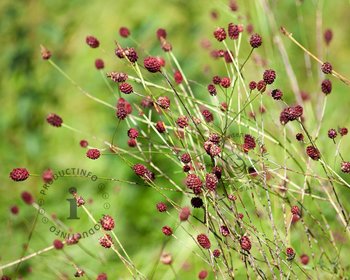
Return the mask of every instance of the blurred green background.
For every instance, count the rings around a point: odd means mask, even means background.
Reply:
[[[275,31],[271,28],[268,17],[263,11],[263,1],[237,1],[239,8],[238,12],[231,12],[226,1],[163,1],[159,0],[139,1],[52,1],[15,1],[3,0],[0,4],[1,23],[0,28],[1,53],[0,98],[1,107],[0,128],[1,134],[0,151],[1,155],[0,202],[1,231],[0,236],[0,263],[3,264],[19,258],[36,214],[35,209],[24,204],[20,198],[21,191],[28,190],[37,196],[42,183],[40,177],[33,177],[23,183],[15,183],[7,177],[13,167],[27,167],[31,173],[40,175],[43,170],[50,167],[54,170],[75,167],[87,169],[101,177],[135,181],[127,165],[108,154],[95,162],[86,158],[85,151],[79,145],[80,139],[87,139],[92,146],[103,148],[92,136],[111,141],[117,122],[113,111],[84,97],[76,88],[45,61],[40,57],[40,43],[52,51],[52,59],[60,66],[82,87],[94,95],[112,104],[115,102],[100,73],[94,66],[95,58],[102,58],[105,62],[104,72],[124,70],[123,63],[114,56],[115,40],[126,46],[135,46],[135,39],[139,44],[140,56],[144,57],[143,48],[153,55],[164,55],[154,34],[159,27],[167,29],[169,40],[188,78],[206,85],[217,71],[224,76],[223,64],[213,63],[208,52],[201,47],[201,40],[209,39],[215,48],[221,47],[212,37],[213,30],[218,26],[226,27],[229,22],[253,24],[255,31],[262,34],[265,43],[258,53],[280,75],[276,86],[283,87],[287,102],[295,102],[280,54],[274,40]],[[347,23],[350,10],[348,1],[287,1],[269,1],[278,28],[282,24],[299,40],[314,52],[321,51],[322,58],[330,61],[335,69],[346,76],[350,76],[350,70],[347,61],[350,56],[350,27]],[[111,206],[108,213],[116,217],[116,228],[122,242],[141,270],[149,271],[157,260],[164,238],[159,229],[164,223],[163,217],[155,214],[155,204],[162,199],[159,194],[142,187],[125,183],[110,183],[106,182]],[[324,152],[331,157],[334,148],[326,136],[328,128],[349,125],[348,107],[350,103],[349,88],[335,79],[320,137],[325,144]],[[71,247],[67,252],[91,275],[105,271],[113,279],[129,275],[111,252],[103,254],[94,236],[82,243],[102,258],[101,263]],[[20,273],[26,279],[58,279],[59,271],[72,275],[74,269],[65,265],[67,261],[61,252],[53,251],[22,264]],[[97,216],[102,214],[101,203],[101,192],[88,180],[78,182],[73,179],[62,179],[56,184],[53,193],[46,202],[50,211],[61,217],[67,213],[67,187],[74,183],[95,201],[91,205]],[[310,93],[311,103],[316,108],[320,107],[322,97],[317,80],[317,64],[311,61],[313,75],[309,76],[305,66],[304,53],[282,37],[298,81],[300,89]],[[184,279],[193,279],[203,267],[200,262],[192,262],[189,270],[180,269],[190,253],[174,242],[166,248],[173,249],[175,265],[182,273]],[[50,245],[55,237],[49,233],[47,225],[38,222],[28,253],[36,251]],[[56,129],[46,124],[45,116],[52,111],[62,116],[64,122],[86,133],[78,134],[63,128]],[[250,63],[246,72],[247,81],[261,75],[263,68]],[[323,46],[322,33],[327,28],[332,28],[334,37],[328,50]],[[101,48],[91,49],[85,43],[86,35],[94,35],[100,40]],[[169,269],[161,267],[155,279],[168,279],[174,276]],[[117,31],[122,25],[131,29],[132,38],[121,39]],[[10,215],[9,208],[13,205],[18,205],[20,209],[19,216]],[[246,35],[242,44],[242,59],[249,51]],[[117,143],[127,143],[127,134],[117,134]],[[342,153],[349,149],[349,143],[342,143]],[[206,96],[207,92],[198,88],[196,94]],[[317,15],[317,5],[323,5],[322,13]],[[219,17],[215,20],[210,14],[215,11]],[[317,16],[322,20],[318,28],[316,22]],[[317,36],[321,36],[321,47],[317,41]],[[3,271],[11,275],[13,268]]]

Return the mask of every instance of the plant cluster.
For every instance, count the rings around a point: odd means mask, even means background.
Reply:
[[[162,233],[164,243],[159,261],[173,271],[175,278],[181,279],[181,270],[174,269],[174,252],[168,250],[167,244],[174,242],[186,247],[191,257],[201,264],[202,269],[196,272],[198,279],[234,279],[237,273],[253,279],[317,278],[333,274],[344,280],[350,271],[341,251],[343,240],[349,237],[349,210],[339,193],[350,186],[342,174],[350,173],[350,162],[341,154],[341,145],[348,135],[347,127],[337,123],[327,129],[327,136],[334,145],[334,157],[326,157],[320,134],[327,98],[337,98],[332,91],[332,82],[350,84],[347,79],[334,70],[331,63],[323,61],[301,45],[284,27],[278,36],[296,44],[317,61],[321,72],[318,95],[323,104],[323,109],[316,122],[310,122],[316,112],[309,95],[299,91],[292,104],[285,99],[291,91],[288,85],[277,87],[276,82],[280,77],[289,75],[262,63],[259,51],[265,40],[250,24],[228,22],[226,27],[218,27],[211,31],[212,39],[205,44],[213,63],[222,66],[220,70],[205,77],[207,84],[192,80],[183,70],[175,54],[177,46],[173,46],[164,28],[156,30],[155,39],[159,41],[159,53],[151,54],[135,41],[135,45],[125,45],[122,39],[132,36],[132,30],[122,26],[119,31],[121,40],[115,43],[114,58],[124,61],[124,69],[105,70],[105,61],[99,58],[95,62],[96,69],[104,74],[111,96],[110,101],[105,101],[85,90],[54,62],[54,54],[42,46],[42,58],[64,75],[83,95],[106,107],[115,117],[115,133],[112,141],[101,140],[100,147],[91,146],[88,137],[79,142],[86,151],[87,160],[104,160],[104,156],[112,155],[117,163],[127,165],[135,175],[134,182],[157,193],[163,198],[154,206],[154,215],[164,216],[164,225],[153,229]],[[104,254],[115,253],[132,277],[138,279],[151,278],[152,274],[144,271],[128,254],[118,235],[118,218],[107,214],[97,219],[90,210],[83,193],[72,193],[78,207],[82,208],[92,222],[101,224],[99,243]],[[79,128],[65,122],[65,116],[48,112],[46,122],[57,129],[68,129],[79,133]],[[104,272],[95,271],[73,262],[75,277],[87,277],[101,280],[108,278]],[[49,248],[65,252],[66,247],[79,244],[82,238],[78,233],[64,240],[55,239]],[[11,170],[10,178],[15,181],[24,181],[35,175],[22,166]],[[90,34],[85,41],[94,56],[104,44]],[[21,198],[28,204],[37,206],[32,194],[24,192]],[[44,170],[42,177],[46,183],[53,179],[53,170]],[[324,34],[324,45],[329,46],[332,40],[332,33],[328,29]],[[119,141],[115,135],[126,134],[128,139],[126,143]],[[259,69],[254,73],[246,71],[249,64]],[[11,210],[14,215],[19,212],[15,205]],[[231,10],[237,9],[235,2],[231,1]],[[122,178],[108,178],[113,181]],[[292,67],[286,62],[286,68]]]

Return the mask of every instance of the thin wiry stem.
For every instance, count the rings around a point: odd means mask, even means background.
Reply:
[[[295,44],[299,47],[306,53],[316,61],[320,64],[323,65],[324,62],[308,50],[293,37],[292,33],[288,32],[286,28],[285,27],[281,27],[281,32],[285,35]],[[332,70],[331,74],[347,85],[350,86],[350,80],[334,70]]]

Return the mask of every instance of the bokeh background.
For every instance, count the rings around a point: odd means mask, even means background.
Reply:
[[[347,23],[350,12],[349,1],[268,1],[271,7],[271,14],[265,14],[263,10],[264,1],[237,1],[239,13],[229,10],[228,1],[164,1],[158,0],[138,1],[55,1],[51,0],[35,1],[15,1],[3,0],[0,4],[0,46],[1,51],[0,62],[1,71],[0,80],[0,129],[1,133],[0,150],[1,160],[0,171],[0,263],[5,264],[20,257],[36,214],[35,209],[25,204],[20,198],[21,191],[27,190],[37,196],[42,184],[41,177],[33,177],[23,183],[15,183],[7,177],[13,167],[27,167],[31,173],[40,175],[47,168],[58,170],[71,167],[78,167],[92,171],[100,177],[136,181],[127,165],[108,153],[96,162],[86,159],[85,150],[79,146],[80,139],[87,139],[92,146],[104,148],[93,136],[111,141],[117,122],[113,111],[84,97],[79,91],[40,56],[40,43],[52,51],[52,59],[82,87],[94,95],[110,103],[115,102],[103,78],[105,72],[123,70],[123,63],[114,56],[115,40],[125,46],[136,46],[143,58],[142,49],[153,55],[163,55],[155,34],[158,28],[165,28],[176,55],[189,78],[205,85],[216,71],[222,71],[222,64],[213,63],[208,51],[201,46],[203,40],[209,39],[215,48],[219,46],[212,37],[213,30],[218,26],[226,26],[229,22],[253,24],[255,31],[262,34],[264,43],[259,55],[279,74],[278,85],[284,88],[287,101],[293,103],[294,99],[289,79],[274,39],[280,25],[286,26],[298,40],[324,59],[331,61],[335,69],[346,76],[350,76],[350,70],[347,62],[350,56],[350,27]],[[116,217],[117,233],[128,252],[142,270],[150,272],[157,261],[164,238],[158,229],[165,223],[155,213],[155,205],[161,198],[159,194],[141,186],[124,183],[105,182],[111,206],[109,213]],[[56,182],[52,192],[45,202],[50,212],[62,217],[67,214],[67,188],[74,184],[93,200],[91,206],[97,216],[103,214],[101,193],[90,180],[77,181],[65,178]],[[25,279],[58,279],[61,272],[71,276],[74,271],[64,255],[54,250],[21,264],[20,273]],[[73,248],[68,248],[68,253],[91,274],[105,272],[114,279],[128,275],[112,253],[102,254],[96,236],[83,241],[84,246],[98,255],[99,261]],[[321,97],[318,81],[318,65],[311,60],[311,76],[303,52],[285,38],[281,37],[286,48],[301,90],[309,92],[313,106],[319,110]],[[326,135],[328,128],[349,125],[349,88],[336,80],[320,135],[332,150],[332,144],[328,144]],[[183,275],[181,279],[193,279],[202,267],[201,262],[191,261],[188,268],[181,268],[190,253],[174,242],[169,249],[173,247],[175,265]],[[28,254],[49,246],[56,237],[48,231],[48,226],[38,222],[28,249]],[[87,134],[75,133],[67,129],[50,127],[44,119],[51,112],[59,114],[66,123]],[[334,37],[330,47],[326,50],[321,34],[327,28],[332,28]],[[94,35],[100,40],[101,48],[91,49],[85,43],[86,35]],[[160,266],[154,279],[167,279],[173,277],[170,270]],[[262,73],[263,69],[251,64],[246,74],[248,80]],[[131,29],[131,37],[123,40],[117,32],[122,25]],[[101,57],[105,63],[105,69],[101,72],[95,69],[94,60]],[[127,134],[118,133],[115,139],[126,147]],[[20,210],[18,215],[11,215],[9,208],[16,204]],[[244,39],[242,54],[248,54],[247,35]],[[342,145],[343,153],[348,150],[349,144]],[[275,29],[271,25],[271,16],[276,22]],[[12,275],[13,267],[3,272]],[[197,95],[208,94],[198,90]],[[82,218],[82,223],[90,223]]]

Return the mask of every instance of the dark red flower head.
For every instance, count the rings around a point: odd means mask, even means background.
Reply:
[[[203,206],[203,200],[199,197],[193,197],[191,200],[191,205],[195,208],[199,208]]]
[[[221,80],[220,84],[223,88],[227,88],[230,87],[231,82],[230,78],[226,77],[223,77]]]
[[[149,181],[154,181],[155,179],[155,174],[151,171],[147,169],[143,177],[144,180]]]
[[[307,265],[309,263],[309,259],[308,255],[304,254],[300,256],[300,260],[303,265]]]
[[[258,34],[252,34],[250,38],[250,46],[251,44],[252,48],[256,48],[260,47],[262,43],[262,39],[260,35]]]
[[[82,196],[78,196],[75,194],[73,194],[76,201],[77,206],[79,207],[85,204],[85,201],[83,197]]]
[[[140,176],[140,177],[144,176],[147,170],[147,169],[144,165],[140,164],[135,164],[133,167],[133,169],[136,175]]]
[[[133,92],[133,87],[128,83],[124,82],[124,83],[119,84],[119,88],[122,93],[129,94]]]
[[[73,235],[68,237],[68,238],[65,239],[67,245],[71,245],[76,244],[78,243],[80,238],[81,238],[81,235],[78,233],[77,233]]]
[[[29,205],[30,205],[34,202],[34,198],[33,198],[32,194],[26,191],[25,191],[21,193],[21,197],[24,202]]]
[[[323,80],[321,84],[321,88],[322,92],[326,94],[327,95],[331,93],[332,89],[332,84],[330,80],[326,79],[324,80]]]
[[[174,79],[177,84],[181,84],[183,80],[183,77],[180,71],[178,70],[176,70],[174,74]]]
[[[232,24],[234,23],[229,23],[228,26],[228,34],[231,39],[238,39],[240,31],[240,27],[239,29],[238,25]]]
[[[161,40],[161,44],[162,48],[165,52],[170,52],[172,49],[172,45],[168,42],[164,40]]]
[[[337,134],[336,130],[334,129],[329,129],[328,132],[328,136],[331,140],[332,139],[336,138]]]
[[[291,107],[289,109],[289,120],[292,121],[298,118],[299,117],[301,117],[303,113],[303,107],[299,105],[295,105],[297,106]]]
[[[243,148],[245,152],[249,152],[247,151],[254,149],[256,146],[255,139],[250,135],[246,134],[244,137],[244,141]]]
[[[186,116],[180,116],[176,121],[177,125],[181,128],[184,128],[188,126],[188,117]]]
[[[108,278],[107,279],[107,274],[105,273],[101,273],[97,276],[96,280],[107,280]]]
[[[207,88],[210,95],[215,96],[217,95],[217,93],[215,85],[211,84],[209,84]]]
[[[222,102],[220,105],[220,110],[223,112],[227,111],[228,107],[228,104],[226,102]]]
[[[293,248],[290,247],[286,248],[287,261],[288,260],[290,261],[293,260],[295,256],[295,252],[294,252]]]
[[[131,128],[127,131],[129,132],[127,133],[129,138],[134,138],[134,139],[138,137],[139,135],[139,133],[137,129],[135,128]]]
[[[289,121],[289,117],[288,108],[285,108],[280,114],[280,123],[284,125],[288,123]]]
[[[115,223],[113,218],[109,215],[102,215],[104,216],[100,219],[100,223],[103,229],[107,231],[111,231],[115,227]]]
[[[170,106],[170,101],[169,97],[165,96],[160,96],[157,100],[158,105],[162,108],[164,109],[168,109]]]
[[[296,206],[292,206],[291,208],[291,212],[292,214],[301,216],[301,212],[299,207],[295,205]]]
[[[222,41],[226,39],[226,32],[224,28],[218,27],[214,32],[214,34],[213,32],[215,38],[219,41],[221,42]]]
[[[208,140],[209,141],[204,142],[204,146],[203,144],[204,149],[208,155],[209,153],[210,155],[210,148],[214,143]]]
[[[118,46],[115,50],[115,54],[118,58],[123,59],[125,57],[124,53],[124,49]]]
[[[111,248],[114,243],[111,236],[108,234],[106,234],[106,235],[100,238],[99,241],[100,245],[105,248]]]
[[[156,58],[159,62],[161,66],[161,67],[165,67],[165,65],[166,63],[164,58],[159,56],[156,57]]]
[[[129,138],[127,144],[128,142],[128,146],[131,147],[136,147],[137,145],[137,141],[133,138]]]
[[[345,173],[350,173],[350,162],[342,162],[341,165],[341,171]]]
[[[223,50],[212,50],[211,52],[211,56],[215,59],[217,59],[221,57],[225,57],[224,56],[225,51]]]
[[[49,183],[52,182],[53,178],[54,175],[52,170],[50,169],[45,170],[42,174],[42,178],[45,183]]]
[[[53,245],[55,249],[59,250],[63,248],[64,246],[63,242],[60,240],[57,239],[53,241]]]
[[[89,149],[86,154],[87,157],[94,160],[98,159],[100,156],[100,151],[97,149]]]
[[[297,223],[300,219],[301,217],[298,215],[294,215],[293,213],[291,221],[292,225],[293,224]]]
[[[163,234],[167,236],[173,235],[172,234],[173,232],[171,227],[167,226],[163,226],[162,229]]]
[[[322,72],[326,74],[331,74],[332,72],[332,65],[328,62],[324,62],[321,67]]]
[[[206,141],[205,143],[204,141],[204,148],[208,155],[210,155],[212,157],[218,156],[221,152],[221,148],[216,144],[210,141]]]
[[[280,116],[280,123],[284,125],[290,121],[296,120],[297,118],[302,116],[303,112],[303,110],[302,106],[298,105],[294,106],[293,108],[293,106],[285,108],[281,113]]]
[[[132,110],[131,104],[124,99],[123,98],[119,98],[116,106],[117,108],[116,116],[120,119],[122,120],[126,118],[128,114],[129,114],[133,111]]]
[[[186,164],[190,162],[191,162],[191,157],[189,153],[184,153],[183,155],[182,153],[181,160],[182,162]]]
[[[246,27],[246,32],[247,30],[248,34],[252,34],[252,33],[254,30],[254,28],[252,24],[248,24]]]
[[[42,59],[47,60],[51,58],[51,52],[43,46],[41,44],[41,55]]]
[[[133,48],[128,48],[124,50],[124,53],[125,55],[131,63],[135,63],[138,59],[138,56],[136,50]]]
[[[266,90],[266,82],[264,80],[260,80],[257,84],[256,86],[258,91],[262,93]]]
[[[236,12],[238,9],[238,5],[236,0],[230,0],[229,3],[230,10],[233,12]]]
[[[202,111],[202,114],[204,118],[207,123],[212,122],[214,120],[214,116],[213,115],[209,110],[206,109]]]
[[[198,279],[203,280],[207,278],[208,274],[209,273],[205,270],[201,270],[198,274]]]
[[[252,246],[249,237],[245,236],[241,236],[243,237],[240,240],[240,244],[242,249],[246,251],[250,251]]]
[[[257,83],[255,81],[251,81],[249,84],[249,89],[251,90],[255,90],[257,86]]]
[[[307,101],[310,100],[310,96],[308,92],[304,91],[302,91],[301,90],[300,95],[303,101]]]
[[[119,32],[120,36],[126,38],[130,35],[130,32],[128,28],[126,27],[120,27]]]
[[[220,84],[221,80],[221,78],[220,77],[216,75],[216,77],[215,75],[212,79],[213,84],[217,85]]]
[[[29,176],[29,173],[27,169],[25,168],[14,168],[10,173],[10,178],[15,181],[22,181],[26,180]]]
[[[281,100],[283,96],[283,94],[281,90],[279,89],[274,89],[273,91],[272,89],[271,95],[273,98],[273,99],[277,100]]]
[[[191,213],[190,208],[188,207],[183,207],[180,212],[179,215],[180,222],[181,221],[187,221]]]
[[[326,29],[328,30],[325,30],[324,34],[324,38],[326,45],[329,45],[332,40],[333,37],[333,33],[331,29]]]
[[[152,98],[149,96],[146,97],[141,100],[141,106],[144,108],[152,108],[154,105]]]
[[[191,170],[191,166],[187,164],[186,163],[183,167],[183,171],[185,172],[189,172]]]
[[[157,121],[156,126],[157,131],[160,133],[164,133],[166,130],[164,122],[160,121]]]
[[[51,125],[55,127],[61,127],[61,126],[63,122],[62,118],[56,114],[52,113],[50,113],[46,118],[47,122]]]
[[[212,169],[211,173],[212,173],[220,180],[222,176],[222,168],[219,166],[214,166]]]
[[[226,237],[227,236],[231,233],[230,232],[227,226],[223,225],[221,226],[220,227],[220,233],[224,236]]]
[[[206,174],[206,179],[205,184],[206,188],[210,190],[211,191],[215,191],[217,187],[218,183],[218,179],[215,175],[210,173],[211,174]]]
[[[309,146],[306,148],[306,152],[309,157],[314,160],[319,160],[320,158],[320,153],[318,149],[313,146]]]
[[[10,209],[11,213],[15,215],[17,215],[19,212],[19,207],[15,205],[16,206],[12,206]]]
[[[107,77],[109,77],[112,81],[117,82],[119,83],[124,82],[128,79],[128,75],[126,73],[120,72],[109,72],[111,73],[107,73]]]
[[[215,144],[219,144],[220,142],[220,137],[219,135],[215,133],[211,133],[208,138],[208,141],[213,142]]]
[[[197,240],[199,244],[199,245],[205,249],[210,249],[211,245],[209,238],[204,234],[200,234],[197,236]]]
[[[213,250],[213,256],[216,258],[220,257],[221,253],[222,252],[218,249],[214,249],[216,250]]]
[[[91,48],[95,48],[99,47],[99,43],[100,44],[97,38],[93,36],[87,36],[86,38],[86,42]]]
[[[83,141],[82,139],[79,143],[82,148],[86,148],[88,145],[88,141],[83,139]]]
[[[158,39],[160,40],[160,38],[166,39],[167,35],[167,33],[165,29],[161,28],[159,28],[156,33]]]
[[[156,57],[148,57],[144,59],[144,66],[149,72],[154,73],[159,72],[161,68],[161,65],[159,61]]]
[[[95,65],[96,69],[98,69],[99,70],[104,68],[104,61],[101,59],[96,59],[95,61]]]
[[[165,203],[161,202],[160,202],[156,204],[156,207],[159,212],[165,212],[167,209],[167,207]]]
[[[248,169],[249,176],[250,175],[254,177],[256,177],[258,174],[257,170],[252,166],[249,166]]]
[[[276,73],[275,71],[271,69],[268,69],[264,71],[263,75],[263,79],[266,83],[267,84],[272,84],[276,78]]]
[[[339,128],[338,131],[339,132],[341,136],[344,136],[348,134],[348,129],[344,127],[343,128]]]
[[[193,174],[188,174],[186,178],[185,183],[186,186],[191,189],[199,189],[203,186],[203,182],[201,180],[197,175]]]
[[[296,135],[296,139],[301,142],[302,141],[304,140],[304,135],[301,133],[297,133]]]
[[[233,51],[225,51],[224,54],[224,58],[226,63],[232,63],[233,61],[232,59],[234,56],[232,52]]]
[[[209,151],[209,155],[212,157],[218,156],[221,152],[221,148],[218,145],[214,144],[212,145],[211,146]]]

